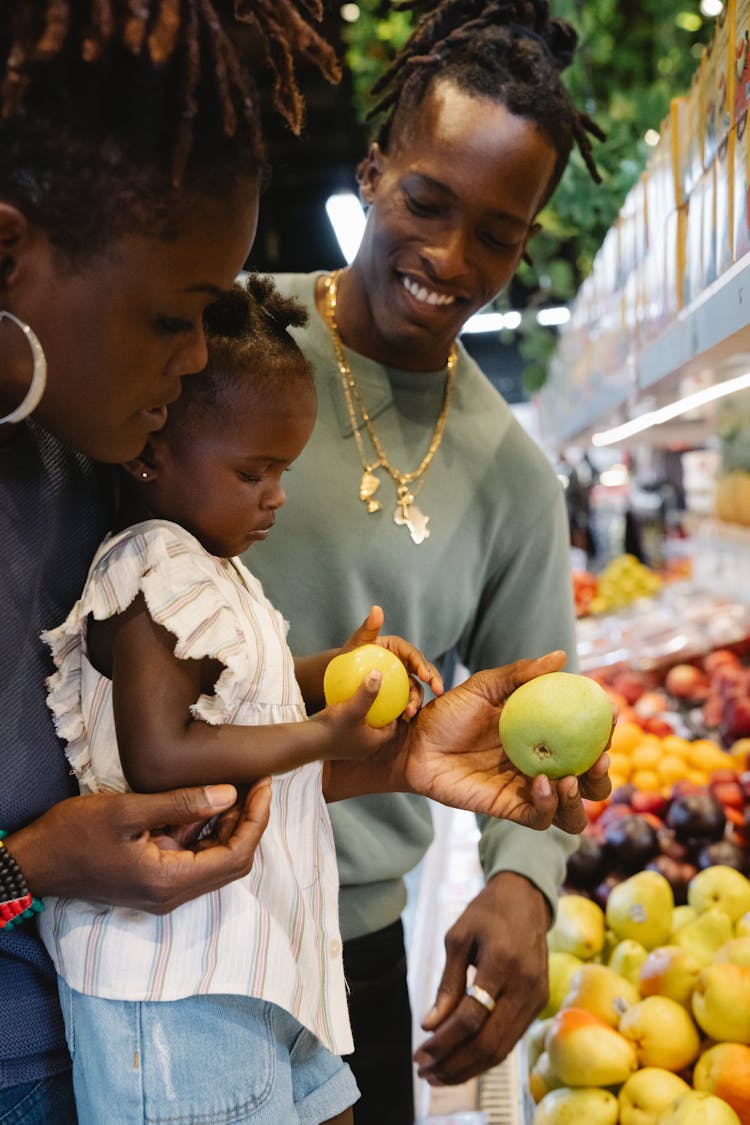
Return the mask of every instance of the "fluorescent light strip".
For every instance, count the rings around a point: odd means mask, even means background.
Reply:
[[[593,434],[591,440],[593,446],[603,446],[615,444],[657,425],[661,424],[710,402],[725,396],[750,387],[750,372],[748,372],[707,388],[697,391],[659,409],[647,412],[635,419],[616,427]]]
[[[539,325],[548,327],[564,325],[570,320],[571,314],[569,309],[563,305],[541,309],[537,313],[536,318]]]

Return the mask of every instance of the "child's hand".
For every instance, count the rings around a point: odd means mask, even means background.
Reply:
[[[329,748],[321,757],[328,759],[362,760],[373,756],[392,740],[397,728],[397,720],[379,728],[371,727],[365,722],[365,718],[378,692],[382,679],[382,673],[373,669],[354,694],[348,700],[327,706],[310,719],[310,723],[319,723],[326,728],[325,740]]]
[[[411,719],[418,711],[422,704],[424,693],[421,681],[429,686],[436,697],[444,693],[443,681],[436,667],[425,658],[421,651],[401,637],[396,635],[380,636],[379,632],[384,620],[383,610],[379,605],[373,605],[366,619],[342,647],[341,652],[350,651],[368,643],[380,645],[393,653],[401,660],[410,676],[410,691],[409,700],[401,717],[406,720]]]

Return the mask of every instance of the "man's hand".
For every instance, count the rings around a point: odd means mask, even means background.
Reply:
[[[506,756],[499,739],[498,720],[502,704],[517,687],[536,676],[561,669],[565,661],[564,652],[555,652],[535,660],[521,660],[502,668],[478,672],[440,698],[428,703],[413,721],[405,736],[401,764],[407,788],[448,805],[511,820],[534,829],[544,829],[553,823],[568,833],[581,833],[587,822],[581,796],[594,793],[606,796],[611,786],[607,777],[608,757],[603,754],[584,778],[566,777],[555,783],[543,776],[531,780],[519,771]]]
[[[266,777],[253,786],[241,807],[236,806],[237,792],[230,784],[176,790],[160,794],[106,793],[70,798],[54,806],[36,821],[8,837],[6,843],[19,864],[33,893],[41,898],[47,895],[67,896],[140,909],[160,914],[242,877],[251,870],[256,848],[268,822],[271,794],[270,781]],[[193,849],[180,849],[165,827],[207,820],[220,815],[213,835]]]
[[[450,929],[445,937],[446,961],[435,1004],[422,1023],[423,1030],[433,1033],[415,1053],[419,1076],[432,1085],[461,1084],[502,1061],[545,1004],[548,992],[546,933],[551,920],[548,903],[539,890],[523,876],[508,872],[496,874]],[[466,995],[467,971],[471,965],[477,966],[474,982],[496,1000],[491,1014],[480,1002]]]

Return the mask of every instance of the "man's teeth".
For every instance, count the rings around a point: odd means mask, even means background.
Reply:
[[[402,277],[402,283],[405,289],[417,300],[421,302],[436,306],[444,306],[454,303],[455,299],[452,295],[442,295],[428,290],[411,279],[407,277]]]

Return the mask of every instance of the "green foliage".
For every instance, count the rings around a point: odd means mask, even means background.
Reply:
[[[648,129],[658,130],[673,97],[686,91],[701,54],[701,46],[713,35],[713,21],[707,20],[694,32],[679,25],[696,22],[697,4],[690,0],[553,0],[553,14],[570,21],[579,31],[580,45],[573,64],[564,75],[575,104],[595,119],[608,135],[603,143],[594,142],[595,158],[604,182],[595,185],[576,152],[552,200],[541,216],[543,230],[530,247],[534,265],[522,265],[517,276],[529,295],[529,304],[569,303],[589,270],[605,234],[616,218],[627,193],[645,167],[650,150],[642,138]],[[345,28],[346,61],[351,70],[356,108],[362,120],[371,104],[368,90],[408,36],[413,17],[377,0],[359,0],[361,19]],[[527,317],[519,347],[528,364],[523,383],[529,392],[543,385],[555,338],[550,330],[533,326]]]

